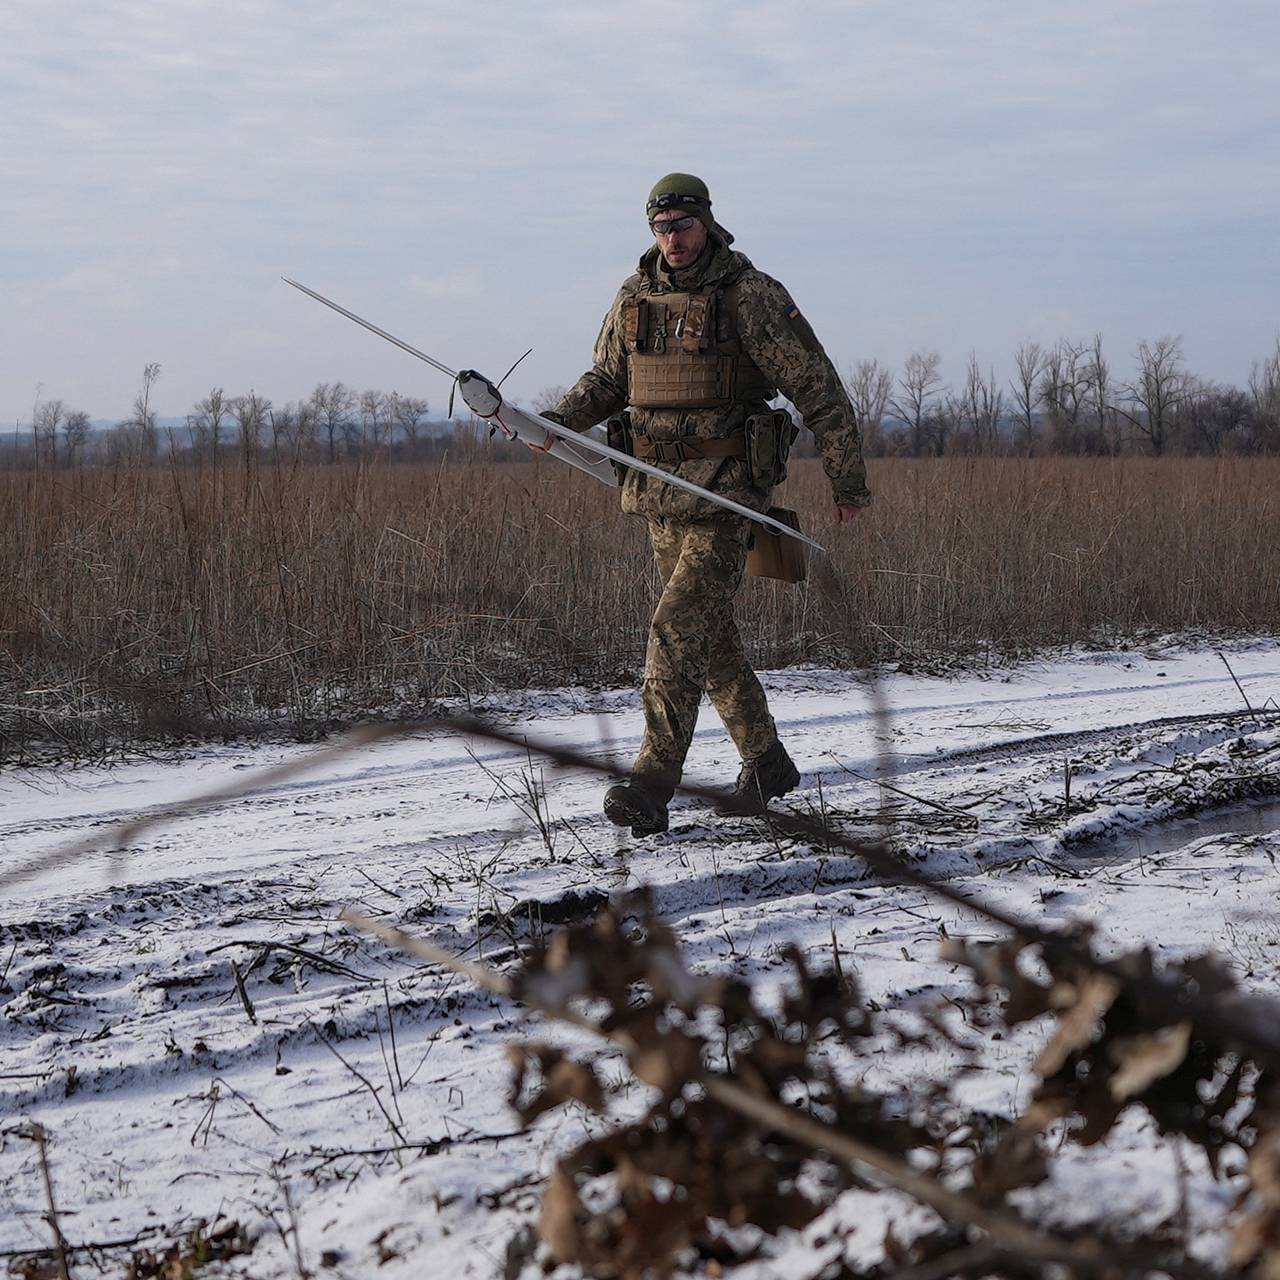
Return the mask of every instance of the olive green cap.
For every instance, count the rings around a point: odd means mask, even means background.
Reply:
[[[651,219],[657,212],[673,210],[695,216],[710,230],[714,228],[714,220],[711,213],[711,200],[707,186],[701,179],[693,175],[678,172],[666,175],[655,184],[649,195],[646,206],[647,216]]]

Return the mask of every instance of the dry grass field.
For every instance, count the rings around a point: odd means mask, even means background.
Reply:
[[[642,523],[619,514],[616,493],[551,461],[525,464],[338,465],[244,472],[180,467],[0,474],[2,594],[0,598],[0,750],[10,757],[35,737],[88,745],[161,733],[233,731],[282,719],[300,733],[363,711],[382,712],[516,685],[635,680],[656,587]],[[981,661],[1047,646],[1134,637],[1148,631],[1267,632],[1280,625],[1280,459],[1001,459],[882,460],[871,465],[876,507],[850,530],[830,527],[825,482],[815,461],[800,461],[780,497],[832,551],[828,563],[800,588],[751,581],[739,610],[758,664]]]

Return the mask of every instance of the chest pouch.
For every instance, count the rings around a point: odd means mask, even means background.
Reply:
[[[715,332],[715,293],[667,294],[633,299],[624,307],[624,334],[628,358],[628,401],[632,406],[646,408],[715,408],[733,401],[736,358],[720,351]]]

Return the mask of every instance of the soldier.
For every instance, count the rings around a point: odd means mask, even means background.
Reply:
[[[780,391],[795,404],[815,437],[833,490],[836,524],[850,523],[869,500],[855,414],[832,363],[785,289],[731,247],[734,237],[714,220],[706,183],[688,174],[672,173],[655,184],[646,212],[656,241],[620,289],[596,340],[592,366],[547,416],[579,432],[609,418],[609,440],[635,456],[762,512],[768,508],[770,487],[781,478],[794,430],[789,414],[767,405]],[[641,837],[668,829],[667,805],[680,779],[704,690],[730,733],[743,762],[734,792],[721,811],[753,813],[798,785],[800,775],[777,735],[760,682],[746,659],[733,615],[733,601],[743,579],[753,522],[631,469],[623,479],[622,510],[646,517],[663,591],[652,619],[643,685],[644,737],[629,780],[608,790],[603,807],[610,820]]]

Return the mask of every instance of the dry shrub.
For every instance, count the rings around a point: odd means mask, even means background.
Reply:
[[[586,1138],[559,1160],[544,1189],[539,1230],[552,1262],[574,1264],[596,1280],[641,1280],[759,1259],[763,1238],[811,1224],[849,1186],[880,1182],[935,1208],[947,1226],[906,1241],[885,1238],[885,1252],[897,1265],[937,1264],[921,1274],[964,1275],[975,1230],[986,1239],[977,1274],[1041,1274],[1049,1263],[1068,1275],[1280,1275],[1280,1159],[1275,1002],[1241,988],[1225,967],[1208,955],[1160,965],[1146,949],[1101,961],[1087,933],[1046,934],[1031,926],[998,943],[944,942],[942,956],[971,971],[978,991],[941,999],[923,1035],[887,1018],[839,968],[815,972],[792,947],[793,978],[776,1009],[762,1011],[752,987],[737,979],[697,976],[685,966],[675,936],[643,892],[529,950],[508,992],[542,1013],[591,1029],[621,1050],[632,1077],[651,1088],[642,1114],[620,1113],[602,1082],[602,1057],[568,1054],[543,1044],[512,1046],[512,1104],[525,1127],[559,1106],[594,1112]],[[1101,1144],[1129,1109],[1143,1110],[1170,1151],[1199,1151],[1214,1179],[1235,1183],[1213,1199],[1211,1216],[1229,1267],[1182,1265],[1193,1228],[1182,1212],[1158,1225],[1114,1230],[1107,1202],[1092,1205],[1069,1234],[1037,1220],[1055,1197],[1033,1210],[1019,1191],[1046,1183],[1069,1162],[1069,1147]],[[1022,1113],[986,1119],[957,1105],[954,1087],[1010,1029],[1036,1020],[1047,1036],[1032,1067],[1039,1083]],[[878,1091],[868,1067],[881,1055],[949,1041],[955,1064],[945,1076]],[[839,1275],[877,1277],[890,1271],[846,1265]],[[962,1015],[963,1039],[947,1027],[947,1011]],[[1221,1168],[1224,1150],[1236,1153],[1232,1174]]]
[[[78,726],[125,736],[187,728],[235,728],[290,712],[298,729],[337,717],[520,684],[631,682],[642,664],[646,623],[657,588],[641,522],[620,515],[615,492],[552,462],[490,465],[443,463],[280,467],[246,472],[181,466],[0,475],[0,505],[8,535],[1,543],[0,646],[6,706],[0,724],[9,748],[36,733],[74,737]],[[1146,629],[1270,630],[1280,618],[1280,459],[992,459],[884,460],[872,465],[876,505],[851,531],[831,527],[825,479],[814,461],[800,461],[782,496],[831,549],[830,567],[801,588],[750,582],[740,607],[754,660],[764,667],[804,661],[859,665],[886,659],[928,664],[1136,634]]]

